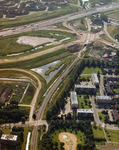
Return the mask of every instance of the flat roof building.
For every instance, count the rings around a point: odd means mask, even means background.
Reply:
[[[115,121],[119,122],[119,110],[114,109],[112,112],[114,117]]]
[[[71,108],[78,108],[78,104],[77,93],[76,92],[72,92],[70,93],[71,103]]]
[[[75,91],[78,91],[76,92],[81,91],[85,92],[88,91],[92,91],[93,89],[93,92],[96,88],[96,86],[94,85],[83,85],[75,84]]]
[[[110,96],[96,96],[96,99],[97,103],[111,103],[112,99]]]
[[[91,76],[92,81],[94,85],[99,85],[99,81],[96,73],[92,73]]]
[[[1,143],[9,144],[13,145],[17,143],[17,141],[18,135],[14,135],[6,134],[2,134],[1,139]]]
[[[77,113],[78,117],[93,117],[94,111],[91,109],[77,109]]]

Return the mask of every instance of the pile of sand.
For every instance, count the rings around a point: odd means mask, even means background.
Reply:
[[[36,37],[26,36],[22,36],[18,38],[17,43],[25,45],[30,45],[34,47],[35,47],[42,44],[50,42],[54,42],[54,39],[48,38]]]
[[[63,132],[59,134],[58,137],[60,142],[64,142],[66,144],[64,146],[65,150],[69,149],[72,150],[76,150],[77,142],[77,137],[75,135],[68,132]],[[64,140],[64,136],[68,136],[69,137],[68,141]],[[69,145],[68,143],[69,141]],[[71,142],[71,143],[70,144],[70,142]]]

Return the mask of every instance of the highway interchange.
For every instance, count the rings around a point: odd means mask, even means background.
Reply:
[[[39,28],[51,25],[58,23],[63,22],[67,20],[67,21],[79,18],[92,14],[99,12],[107,11],[113,9],[115,9],[119,7],[119,3],[115,3],[117,4],[114,4],[103,6],[90,9],[86,10],[84,10],[70,14],[60,17],[46,21],[39,22],[30,24],[31,25],[25,25],[17,27],[7,28],[9,29],[3,29],[0,33],[0,35],[6,36],[20,33],[34,30],[38,30]]]
[[[74,13],[57,18],[46,21],[41,22],[32,24],[30,25],[23,26],[7,29],[1,32],[0,33],[1,34],[4,36],[13,35],[11,34],[16,34],[29,31],[36,30],[37,30],[42,27],[47,26],[61,22],[65,21],[66,19],[67,21],[71,20],[85,16],[98,12],[106,11],[109,10],[114,9],[119,7],[119,4],[112,4],[114,5],[109,5],[96,8],[88,10],[82,10],[84,11]],[[34,125],[34,127],[32,135],[30,148],[31,150],[35,150],[37,145],[38,129],[38,125],[41,124],[49,124],[45,121],[42,121],[43,114],[47,104],[50,98],[57,88],[61,83],[63,80],[64,76],[66,76],[70,70],[74,65],[75,63],[79,61],[81,53],[86,50],[85,46],[79,53],[78,56],[71,64],[62,74],[58,79],[54,85],[51,88],[45,97],[43,102],[41,106],[37,115],[37,117],[36,121],[32,121],[32,116],[30,116],[30,121],[25,123],[27,124],[25,125]],[[41,88],[41,85],[40,80],[35,94],[34,99],[32,102],[32,106],[31,109],[32,113],[30,114],[33,114],[33,112],[37,98]],[[90,33],[87,34],[86,44],[88,44],[89,39],[90,37]],[[93,101],[91,98],[92,105],[94,105]],[[23,125],[19,123],[18,126],[22,126]],[[96,116],[95,118],[99,119],[97,118],[100,118]],[[99,122],[99,120],[96,121]],[[35,75],[34,76],[36,79]]]

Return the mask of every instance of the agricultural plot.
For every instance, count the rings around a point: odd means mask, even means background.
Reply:
[[[115,39],[115,37],[118,33],[119,35],[119,26],[108,26],[107,30],[110,35]]]
[[[3,87],[4,88],[2,92],[0,93],[1,95],[0,96],[1,96],[3,92],[4,94],[4,90],[7,88],[10,88],[11,90],[10,97],[9,95],[8,103],[10,103],[12,101],[18,101],[18,103],[26,104],[30,104],[32,99],[34,95],[35,89],[33,85],[31,84],[30,83],[29,87],[28,86],[29,83],[21,83],[23,82],[19,83],[20,82],[12,83],[5,83],[1,82],[0,85],[0,87]],[[28,88],[27,90],[27,86]]]
[[[116,19],[118,20],[119,18],[119,11],[116,11],[115,9],[115,11],[107,13],[107,16],[111,18]]]

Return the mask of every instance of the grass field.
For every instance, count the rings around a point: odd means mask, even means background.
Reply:
[[[105,40],[115,44],[116,43],[107,36],[105,35],[102,36],[100,36],[101,38]]]
[[[113,142],[118,142],[119,144],[119,130],[112,130],[106,129],[107,133],[106,131],[107,139],[108,141]]]
[[[63,26],[62,22],[60,23],[54,24],[57,26],[62,29],[69,30],[69,29],[64,26]]]
[[[35,93],[35,87],[31,84],[30,84],[24,97],[21,103],[22,104],[27,104],[27,105],[31,104],[31,102]]]
[[[2,129],[3,134],[10,134],[11,130],[11,128],[6,128]]]
[[[119,94],[119,88],[115,89],[112,90],[117,94]]]
[[[17,43],[17,41],[18,37],[23,36],[41,37],[52,38],[53,38],[57,41],[58,41],[67,37],[70,37],[70,41],[74,40],[76,36],[76,34],[67,32],[60,31],[46,30],[37,30],[39,31],[35,31],[27,32],[23,33],[9,36],[1,38],[0,39],[0,54],[1,56],[5,56],[9,54],[11,54],[23,52],[31,50],[33,47],[28,45],[24,45]],[[32,53],[44,50],[55,46],[53,45],[51,46],[43,47],[43,48],[27,53],[27,55],[30,53]],[[63,43],[67,42],[68,41],[69,43],[69,40],[65,40],[67,41],[63,41]],[[46,44],[42,44],[42,46],[44,45]],[[38,47],[37,45],[36,47]],[[54,35],[51,35],[52,34]],[[58,36],[59,35],[61,36]]]
[[[0,64],[0,68],[14,68],[12,67],[17,68],[30,69],[42,66],[49,63],[54,61],[57,60],[61,59],[70,55],[71,55],[70,52],[69,53],[66,49],[62,48],[62,49],[57,50],[53,52],[40,56],[35,58],[23,61],[12,63],[10,63]]]
[[[108,26],[107,30],[110,35],[115,39],[115,35],[119,33],[119,26]]]
[[[102,117],[102,119],[100,121],[104,123],[104,117],[109,115],[103,114],[100,112],[98,112],[98,115]]]
[[[84,72],[83,70],[82,74],[89,74],[94,73],[98,73],[98,70],[101,74],[102,73],[101,69],[97,67],[95,68],[92,67],[88,68],[90,67],[85,67]]]
[[[34,13],[30,15],[28,15],[17,17],[16,18],[11,20],[12,19],[5,19],[7,18],[0,19],[0,29],[12,27],[23,25],[24,25],[37,22],[47,20],[58,17],[71,13],[81,10],[81,9],[76,6],[68,5],[66,6],[62,6],[62,9],[58,9],[53,11],[41,12]]]
[[[59,133],[64,132],[68,132],[73,134],[76,135],[77,139],[77,144],[79,144],[79,143],[83,145],[84,143],[85,138],[86,140],[84,133],[79,130],[78,129],[77,134],[75,133],[77,132],[71,129],[66,129],[66,131],[63,129],[59,129],[61,130],[56,130],[51,136],[52,139],[55,143],[55,141],[58,142],[58,147],[60,150],[60,142],[58,138]]]
[[[34,81],[35,81],[35,82],[37,86],[37,80],[32,76],[27,73],[21,72],[23,71],[11,70],[0,70],[0,77],[3,78],[21,78],[25,77],[30,78]],[[7,69],[7,66],[6,67]],[[30,72],[30,71],[29,70],[29,72]],[[35,74],[35,73],[34,72],[34,74]]]
[[[79,22],[80,26],[79,24],[79,27],[76,28],[80,28],[78,29],[85,31],[89,28],[86,28],[85,23],[85,17],[80,18],[69,21],[68,22],[68,23],[72,23]],[[84,21],[81,21],[82,20]]]
[[[87,97],[86,99],[87,103],[85,102],[84,95],[81,95],[81,98],[79,95],[77,96],[79,104],[79,109],[90,109],[91,108],[89,103],[90,101]]]
[[[102,127],[98,127],[98,125],[96,130],[92,125],[92,127],[94,138],[105,138],[104,135],[103,128]],[[105,141],[103,141],[97,142],[96,140],[95,144],[98,145],[105,145]]]
[[[119,19],[119,10],[116,10],[108,13],[106,13],[108,17],[116,19]]]

